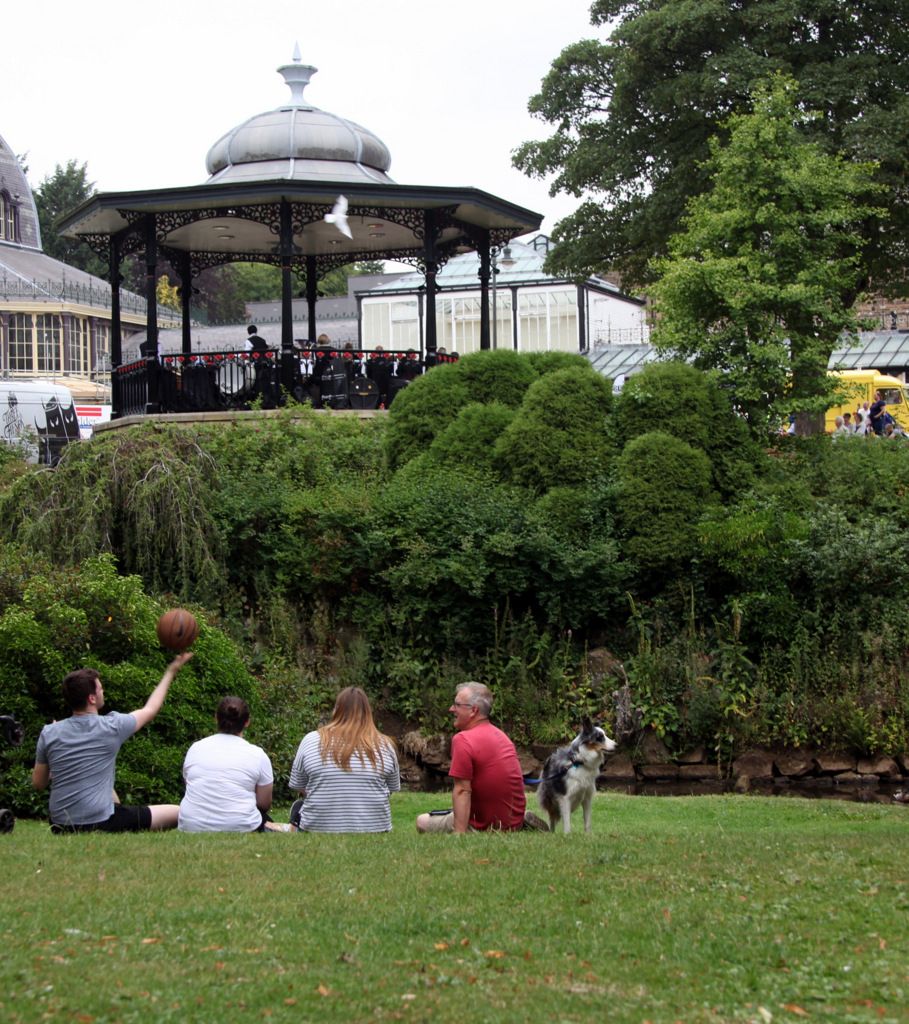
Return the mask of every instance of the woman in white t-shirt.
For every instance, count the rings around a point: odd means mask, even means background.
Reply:
[[[384,832],[392,829],[389,801],[389,793],[400,790],[400,776],[394,741],[378,731],[373,720],[371,707],[366,693],[360,687],[349,687],[339,692],[330,723],[306,735],[299,746],[290,775],[290,787],[300,791],[303,798],[301,809],[295,803],[290,820],[303,831],[320,832]]]
[[[249,706],[240,698],[231,696],[222,699],[215,714],[219,732],[193,744],[187,753],[182,769],[187,789],[179,807],[178,829],[185,832],[245,832],[262,831],[272,802],[273,774],[270,760],[263,749],[246,741],[241,735],[250,723]]]

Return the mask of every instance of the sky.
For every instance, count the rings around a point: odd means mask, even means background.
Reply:
[[[26,154],[32,188],[71,158],[88,165],[88,178],[103,192],[199,184],[206,180],[205,157],[212,143],[243,120],[286,103],[290,92],[275,68],[291,61],[297,43],[304,63],[319,68],[305,94],[309,103],[367,127],[390,148],[390,176],[400,184],[477,187],[544,216],[544,232],[579,205],[572,196],[548,197],[548,182],[530,179],[511,166],[511,152],[525,140],[546,138],[550,128],[527,113],[527,104],[561,50],[572,42],[603,35],[589,20],[590,0],[295,0],[161,0],[141,4],[133,0],[36,0],[9,5],[4,12],[4,56],[0,66],[0,134],[15,153]]]

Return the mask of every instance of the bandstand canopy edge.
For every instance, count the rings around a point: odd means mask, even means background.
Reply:
[[[479,246],[478,234],[487,236],[488,244],[500,245],[540,227],[542,216],[472,187],[408,186],[382,183],[261,181],[224,185],[212,184],[156,190],[97,194],[60,221],[59,229],[67,237],[93,240],[123,234],[150,214],[155,214],[157,242],[176,252],[223,254],[225,263],[235,256],[262,256],[268,263],[280,253],[279,211],[283,202],[291,205],[294,256],[349,256],[348,262],[372,258],[395,258],[408,252],[421,257],[425,250],[425,214],[435,212],[438,233],[435,242],[441,253],[456,246],[473,249]],[[348,199],[348,224],[353,237],[349,239],[324,218],[341,194]]]

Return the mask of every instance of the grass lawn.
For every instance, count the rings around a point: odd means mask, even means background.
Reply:
[[[440,796],[407,793],[392,797],[394,832],[381,835],[52,836],[43,823],[19,821],[13,834],[0,836],[0,1023],[54,1021],[228,1023],[246,1021],[558,1022],[597,1021],[662,1024],[676,1022],[909,1021],[909,806],[745,796],[654,798],[602,793],[595,800],[593,836],[585,836],[579,815],[571,836],[532,833],[418,837],[412,827],[416,813],[440,805]]]

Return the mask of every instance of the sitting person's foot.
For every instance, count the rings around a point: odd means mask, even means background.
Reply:
[[[542,819],[532,811],[526,809],[524,817],[523,830],[528,830],[548,832],[550,831],[549,825]]]
[[[289,822],[292,827],[296,829],[300,829],[300,823],[304,801],[302,797],[293,803],[290,810],[289,818]]]

